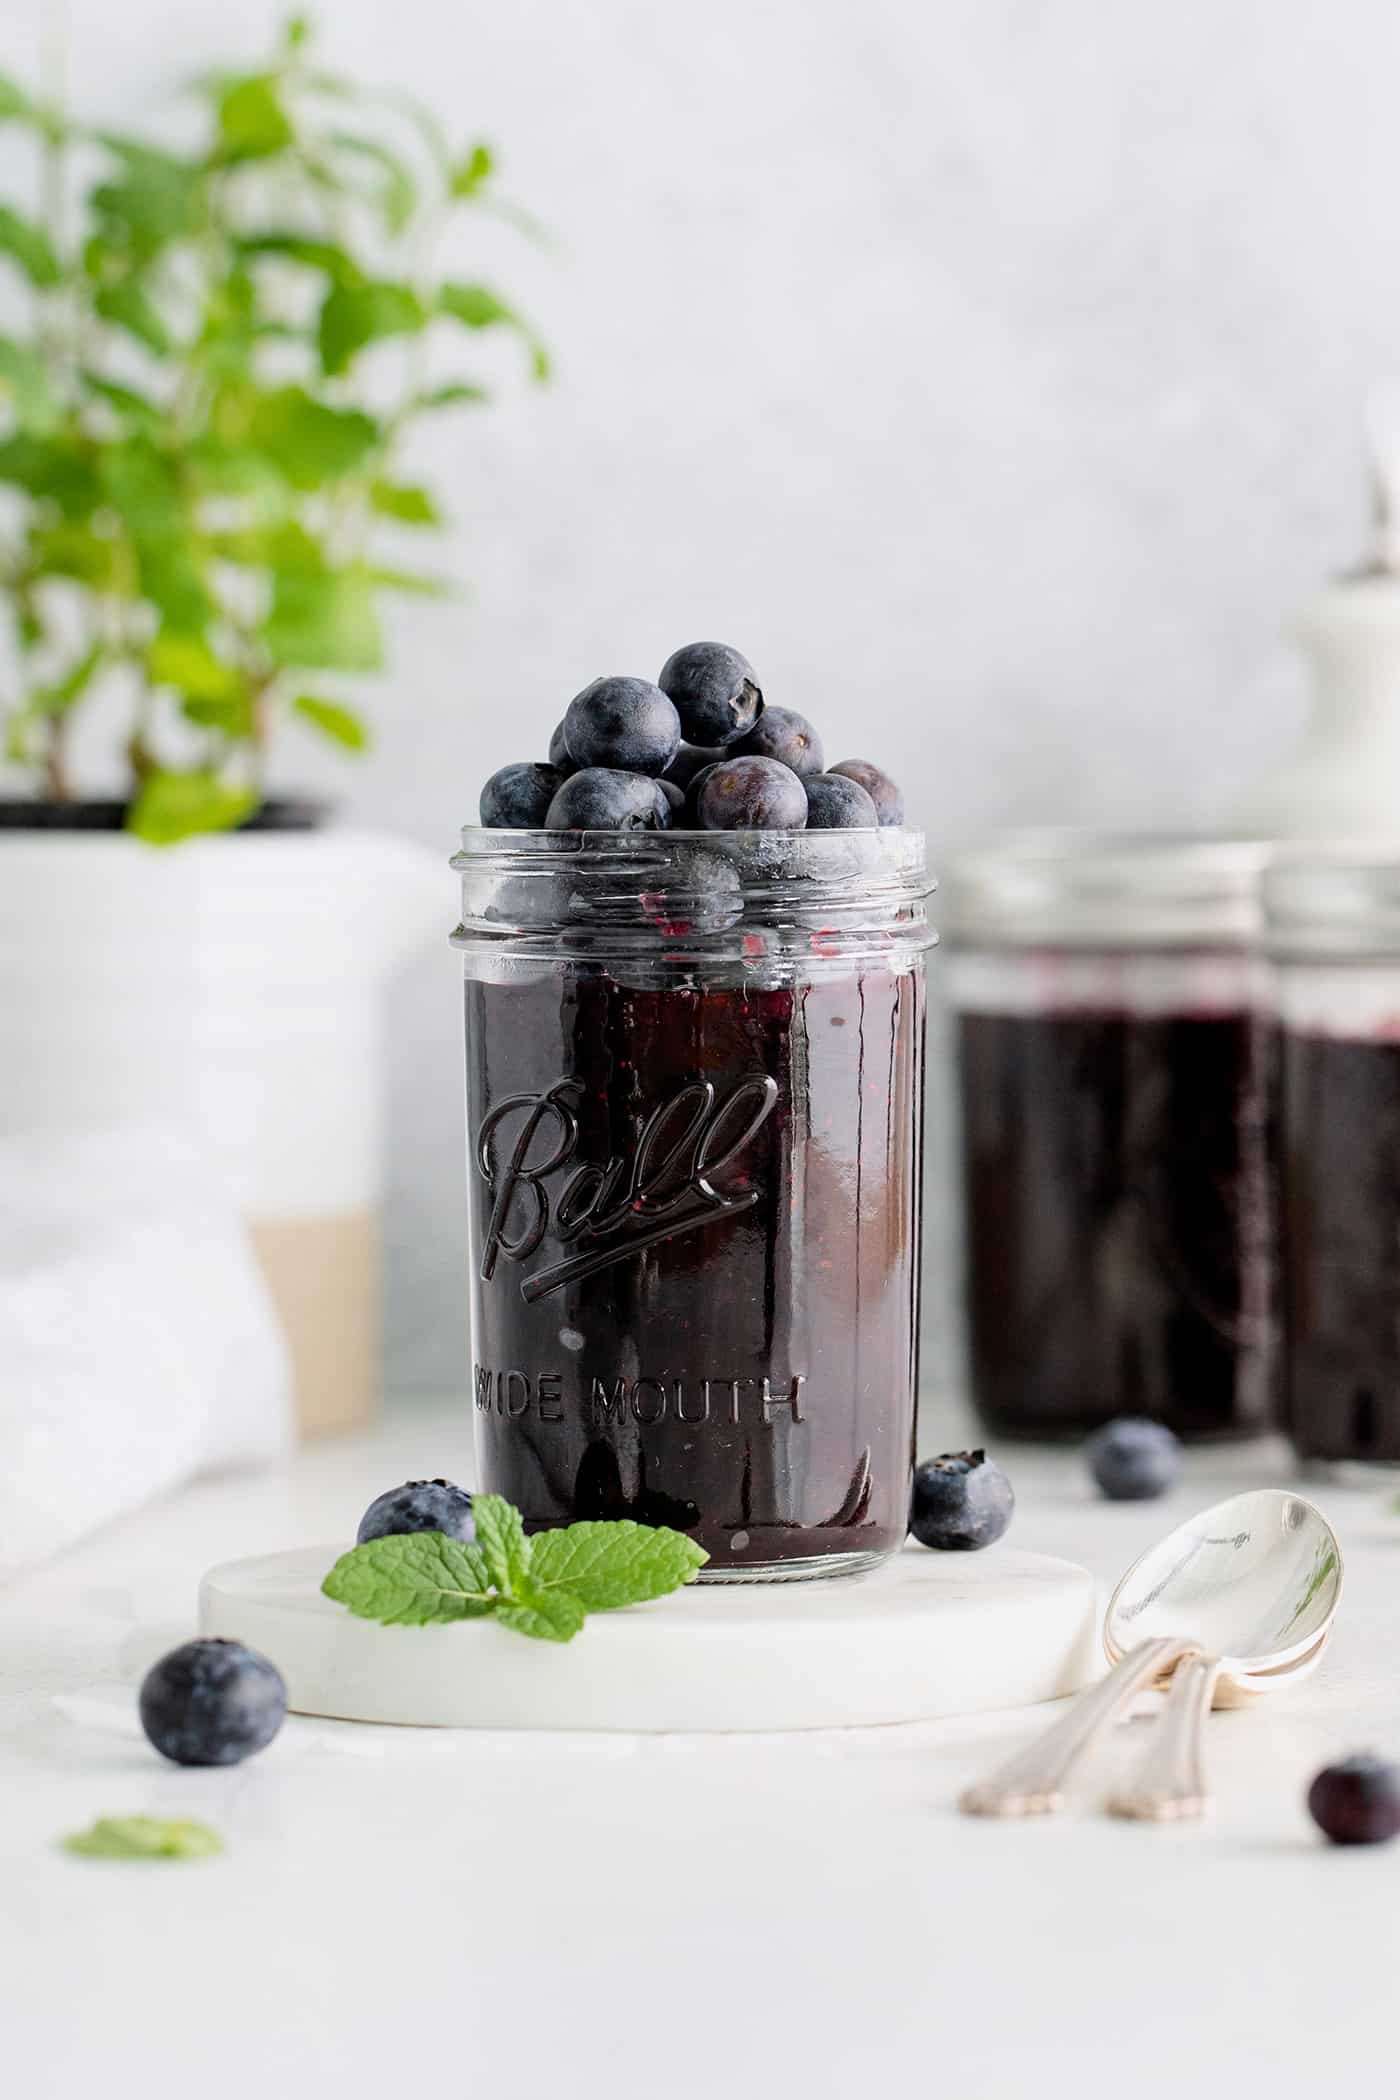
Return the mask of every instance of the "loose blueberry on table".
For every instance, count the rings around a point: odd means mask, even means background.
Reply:
[[[1109,1500],[1154,1499],[1170,1491],[1179,1477],[1181,1462],[1180,1444],[1172,1431],[1162,1424],[1146,1419],[1125,1417],[1108,1424],[1090,1439],[1085,1449],[1092,1476],[1101,1493]]]
[[[807,715],[785,706],[767,706],[751,664],[728,644],[699,641],[672,652],[655,682],[632,676],[599,676],[574,697],[549,739],[547,763],[522,761],[502,767],[484,784],[479,819],[487,828],[564,831],[662,829],[782,831],[886,828],[903,822],[903,795],[887,773],[859,758],[824,771],[823,739]]]
[[[1015,1507],[1014,1489],[1002,1468],[981,1450],[939,1456],[918,1466],[914,1472],[909,1527],[918,1543],[938,1551],[977,1551],[999,1540],[1009,1526]]]
[[[1308,1790],[1307,1803],[1311,1816],[1328,1840],[1339,1845],[1358,1845],[1385,1842],[1400,1834],[1400,1767],[1373,1754],[1355,1754],[1319,1771]]]
[[[357,1545],[377,1538],[421,1532],[437,1532],[466,1544],[476,1539],[471,1495],[445,1478],[407,1482],[378,1496],[365,1511],[357,1531]]]
[[[236,1763],[266,1747],[280,1729],[287,1710],[287,1688],[274,1663],[239,1641],[217,1638],[199,1638],[176,1648],[155,1664],[144,1679],[139,1696],[139,1714],[144,1731],[156,1750],[174,1762],[191,1766],[222,1766]]]

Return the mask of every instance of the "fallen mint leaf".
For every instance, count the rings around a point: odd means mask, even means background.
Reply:
[[[478,1494],[473,1497],[472,1512],[477,1544],[484,1556],[492,1584],[505,1596],[515,1595],[528,1577],[532,1562],[531,1542],[526,1537],[520,1512],[502,1497],[492,1494]]]
[[[689,1581],[710,1556],[686,1535],[664,1527],[650,1527],[628,1520],[578,1522],[567,1527],[537,1534],[533,1539],[529,1578],[532,1588],[544,1591],[564,1589],[588,1611],[605,1611],[665,1596]]]
[[[421,1625],[485,1616],[495,1608],[490,1573],[482,1549],[433,1532],[390,1535],[361,1544],[342,1556],[324,1579],[321,1590],[328,1597],[347,1606],[356,1615],[386,1624]]]
[[[65,1849],[80,1856],[130,1860],[183,1859],[206,1857],[223,1851],[222,1838],[205,1824],[189,1820],[167,1820],[138,1815],[98,1818],[88,1831],[71,1834],[62,1840]]]
[[[584,1626],[586,1615],[585,1605],[567,1590],[537,1590],[532,1581],[524,1584],[515,1598],[498,1601],[495,1615],[499,1623],[514,1631],[534,1638],[562,1642],[570,1641]]]

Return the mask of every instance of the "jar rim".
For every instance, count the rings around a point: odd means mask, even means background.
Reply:
[[[965,946],[1244,947],[1257,940],[1262,922],[1260,890],[1272,848],[1265,839],[1201,832],[1117,832],[1063,828],[1014,831],[956,856],[949,866],[943,922],[950,940]]]
[[[1272,859],[1262,884],[1263,946],[1271,955],[1384,955],[1400,953],[1400,841],[1353,840],[1281,846]]]

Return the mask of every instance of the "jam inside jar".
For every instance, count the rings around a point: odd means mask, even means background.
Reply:
[[[1190,1440],[1242,1436],[1268,1427],[1275,1409],[1275,1041],[1262,966],[1253,946],[1262,848],[1221,841],[1066,836],[1020,841],[969,859],[953,876],[956,949],[950,960],[960,1087],[971,1396],[989,1428],[1004,1436],[1078,1437],[1118,1415],[1148,1415]]]
[[[894,1552],[906,1535],[918,1368],[925,922],[922,841],[915,833],[555,835],[467,832],[456,864],[463,873],[473,1385],[479,1485],[509,1497],[533,1529],[582,1519],[627,1517],[687,1531],[711,1554],[700,1579],[769,1580],[858,1571]]]

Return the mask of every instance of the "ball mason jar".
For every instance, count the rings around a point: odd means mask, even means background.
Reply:
[[[711,1555],[702,1580],[775,1580],[858,1572],[893,1552],[906,1537],[918,1368],[926,948],[924,839],[910,830],[752,834],[490,832],[467,827],[460,855],[466,1012],[469,1209],[477,1482],[520,1506],[529,1528],[624,1516],[689,1532]]]
[[[1227,840],[1028,833],[966,857],[951,870],[945,922],[951,940],[945,977],[954,1011],[961,1118],[970,1392],[989,1429],[1006,1436],[1076,1437],[1123,1413],[1156,1417],[1185,1438],[1233,1437],[1266,1428],[1273,1416],[1275,1223],[1271,1157],[1272,1039],[1265,970],[1256,947],[1264,847]]]
[[[1345,1462],[1400,1460],[1400,848],[1291,849],[1271,866],[1264,885],[1265,930],[1281,1036],[1283,1276],[1283,1412],[1285,1425],[1304,1460]]]

